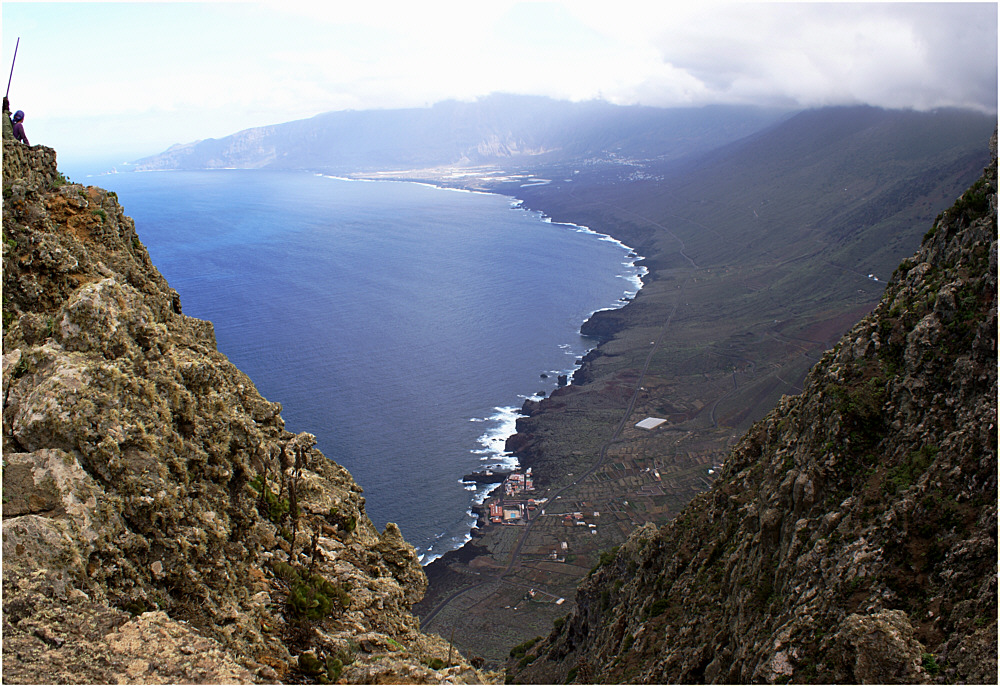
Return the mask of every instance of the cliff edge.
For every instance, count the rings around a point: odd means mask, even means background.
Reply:
[[[217,351],[212,324],[183,315],[179,298],[156,269],[114,193],[69,182],[59,173],[53,149],[23,145],[3,140],[3,678],[6,683],[405,682],[474,683],[484,678],[440,637],[421,633],[409,607],[422,597],[427,582],[413,549],[392,523],[379,533],[365,513],[363,493],[347,471],[316,450],[314,436],[285,431],[279,405],[261,397],[250,380]]]
[[[855,326],[809,373],[801,395],[782,398],[779,406],[749,431],[729,455],[722,476],[662,529],[648,524],[604,556],[578,591],[576,608],[547,637],[515,648],[508,672],[510,681],[544,683],[802,683],[997,683],[997,133],[991,141],[992,162],[983,175],[931,228],[915,256],[899,265],[877,309]]]

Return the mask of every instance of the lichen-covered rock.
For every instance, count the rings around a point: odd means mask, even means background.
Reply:
[[[250,683],[255,676],[234,660],[219,642],[205,637],[184,622],[175,621],[162,611],[149,612],[136,616],[94,601],[76,587],[64,572],[37,569],[17,576],[4,573],[4,683]]]
[[[744,436],[728,457],[723,476],[659,531],[638,530],[581,585],[573,614],[509,670],[514,682],[683,683],[997,683],[997,236],[996,133],[991,164],[980,180],[937,220],[917,254],[899,267],[875,311],[852,329],[810,372],[801,395],[787,398]]]
[[[850,614],[837,628],[834,641],[827,658],[831,667],[830,681],[841,683],[846,682],[866,684],[910,683],[921,681],[923,647],[914,637],[914,629],[906,613],[899,610],[881,610],[871,615]],[[795,670],[790,664],[786,675],[792,676]]]
[[[379,533],[365,513],[363,493],[348,472],[316,450],[314,436],[285,431],[279,405],[261,398],[250,379],[216,350],[212,324],[183,315],[178,296],[157,271],[113,193],[69,183],[57,172],[53,150],[5,142],[3,162],[3,488],[4,680],[11,682],[108,682],[383,681],[472,682],[484,679],[440,638],[422,634],[409,607],[422,597],[427,582],[415,553],[392,523]]]

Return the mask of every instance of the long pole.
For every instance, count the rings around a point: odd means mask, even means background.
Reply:
[[[14,64],[16,61],[16,55],[19,44],[19,36],[16,43],[14,54],[8,82],[7,90],[5,94],[5,99],[9,95],[9,91],[11,83],[13,70],[14,70]]]

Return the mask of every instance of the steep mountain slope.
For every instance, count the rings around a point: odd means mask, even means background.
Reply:
[[[331,112],[308,119],[242,131],[228,137],[175,146],[165,152],[135,162],[138,170],[161,169],[255,168],[325,170],[345,173],[383,169],[394,170],[469,164],[535,165],[554,161],[610,160],[616,157],[669,160],[710,149],[745,136],[785,116],[781,111],[744,107],[715,107],[680,109],[616,106],[601,101],[573,103],[540,97],[497,94],[474,102],[446,101],[427,108]]]
[[[899,265],[877,309],[846,334],[808,375],[801,395],[783,398],[778,408],[752,427],[728,457],[722,477],[662,529],[647,525],[605,556],[578,591],[576,609],[543,640],[519,653],[510,677],[517,682],[842,682],[997,682],[997,250],[996,137],[994,133],[991,164],[980,179],[934,223],[917,254]]]
[[[57,170],[54,150],[12,142],[5,134],[3,160],[3,675],[5,683],[302,682],[475,682],[483,678],[439,637],[422,634],[409,607],[422,596],[427,582],[413,549],[391,523],[380,534],[365,513],[363,492],[346,471],[316,450],[313,436],[285,431],[279,405],[261,398],[250,380],[217,351],[211,323],[183,316],[178,297],[155,268],[113,193],[67,182]]]
[[[920,112],[862,107],[833,107],[801,112],[752,135],[719,148],[677,167],[649,163],[642,168],[653,179],[614,183],[600,172],[586,170],[574,175],[567,167],[540,171],[556,179],[572,177],[572,181],[509,190],[529,206],[538,207],[556,219],[607,227],[646,258],[651,269],[674,266],[677,260],[656,259],[662,253],[671,254],[678,238],[683,241],[685,253],[701,266],[733,265],[764,254],[798,258],[822,251],[828,273],[817,273],[815,264],[788,289],[797,292],[821,276],[827,282],[844,279],[843,272],[861,268],[885,277],[916,248],[912,220],[933,216],[971,183],[988,161],[981,142],[993,132],[995,119],[973,111],[951,110]]]
[[[566,529],[547,513],[526,532],[510,527],[482,527],[466,550],[434,562],[427,570],[431,585],[416,611],[432,628],[486,659],[506,659],[511,647],[544,632],[571,608],[548,603],[518,604],[524,586],[569,599],[600,555],[647,521],[662,525],[708,486],[737,438],[774,408],[783,394],[800,392],[808,369],[881,299],[888,277],[904,257],[913,256],[928,225],[982,174],[995,121],[981,114],[954,111],[925,113],[850,107],[805,111],[678,171],[642,167],[662,179],[635,181],[615,173],[556,166],[534,170],[552,183],[526,186],[517,181],[486,186],[517,197],[553,218],[605,231],[636,249],[650,271],[638,296],[624,308],[596,313],[582,329],[603,342],[586,357],[570,384],[540,402],[526,402],[507,446],[534,475],[539,497],[558,495],[580,512],[601,512],[593,528]],[[500,585],[483,585],[483,568],[505,570],[518,543],[523,551]],[[668,420],[653,432],[635,428],[635,422],[650,416]],[[565,542],[569,548],[565,562],[537,561]],[[437,611],[454,593],[472,589]]]

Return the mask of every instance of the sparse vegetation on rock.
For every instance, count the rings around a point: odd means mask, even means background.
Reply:
[[[366,515],[362,491],[347,472],[315,449],[314,436],[285,431],[278,404],[262,399],[250,379],[217,351],[211,323],[183,316],[179,298],[157,271],[113,192],[68,182],[57,170],[54,150],[5,142],[3,160],[3,604],[3,671],[5,683],[228,682],[476,682],[484,679],[440,637],[421,633],[410,608],[427,586],[415,552],[392,523],[380,534]]]

